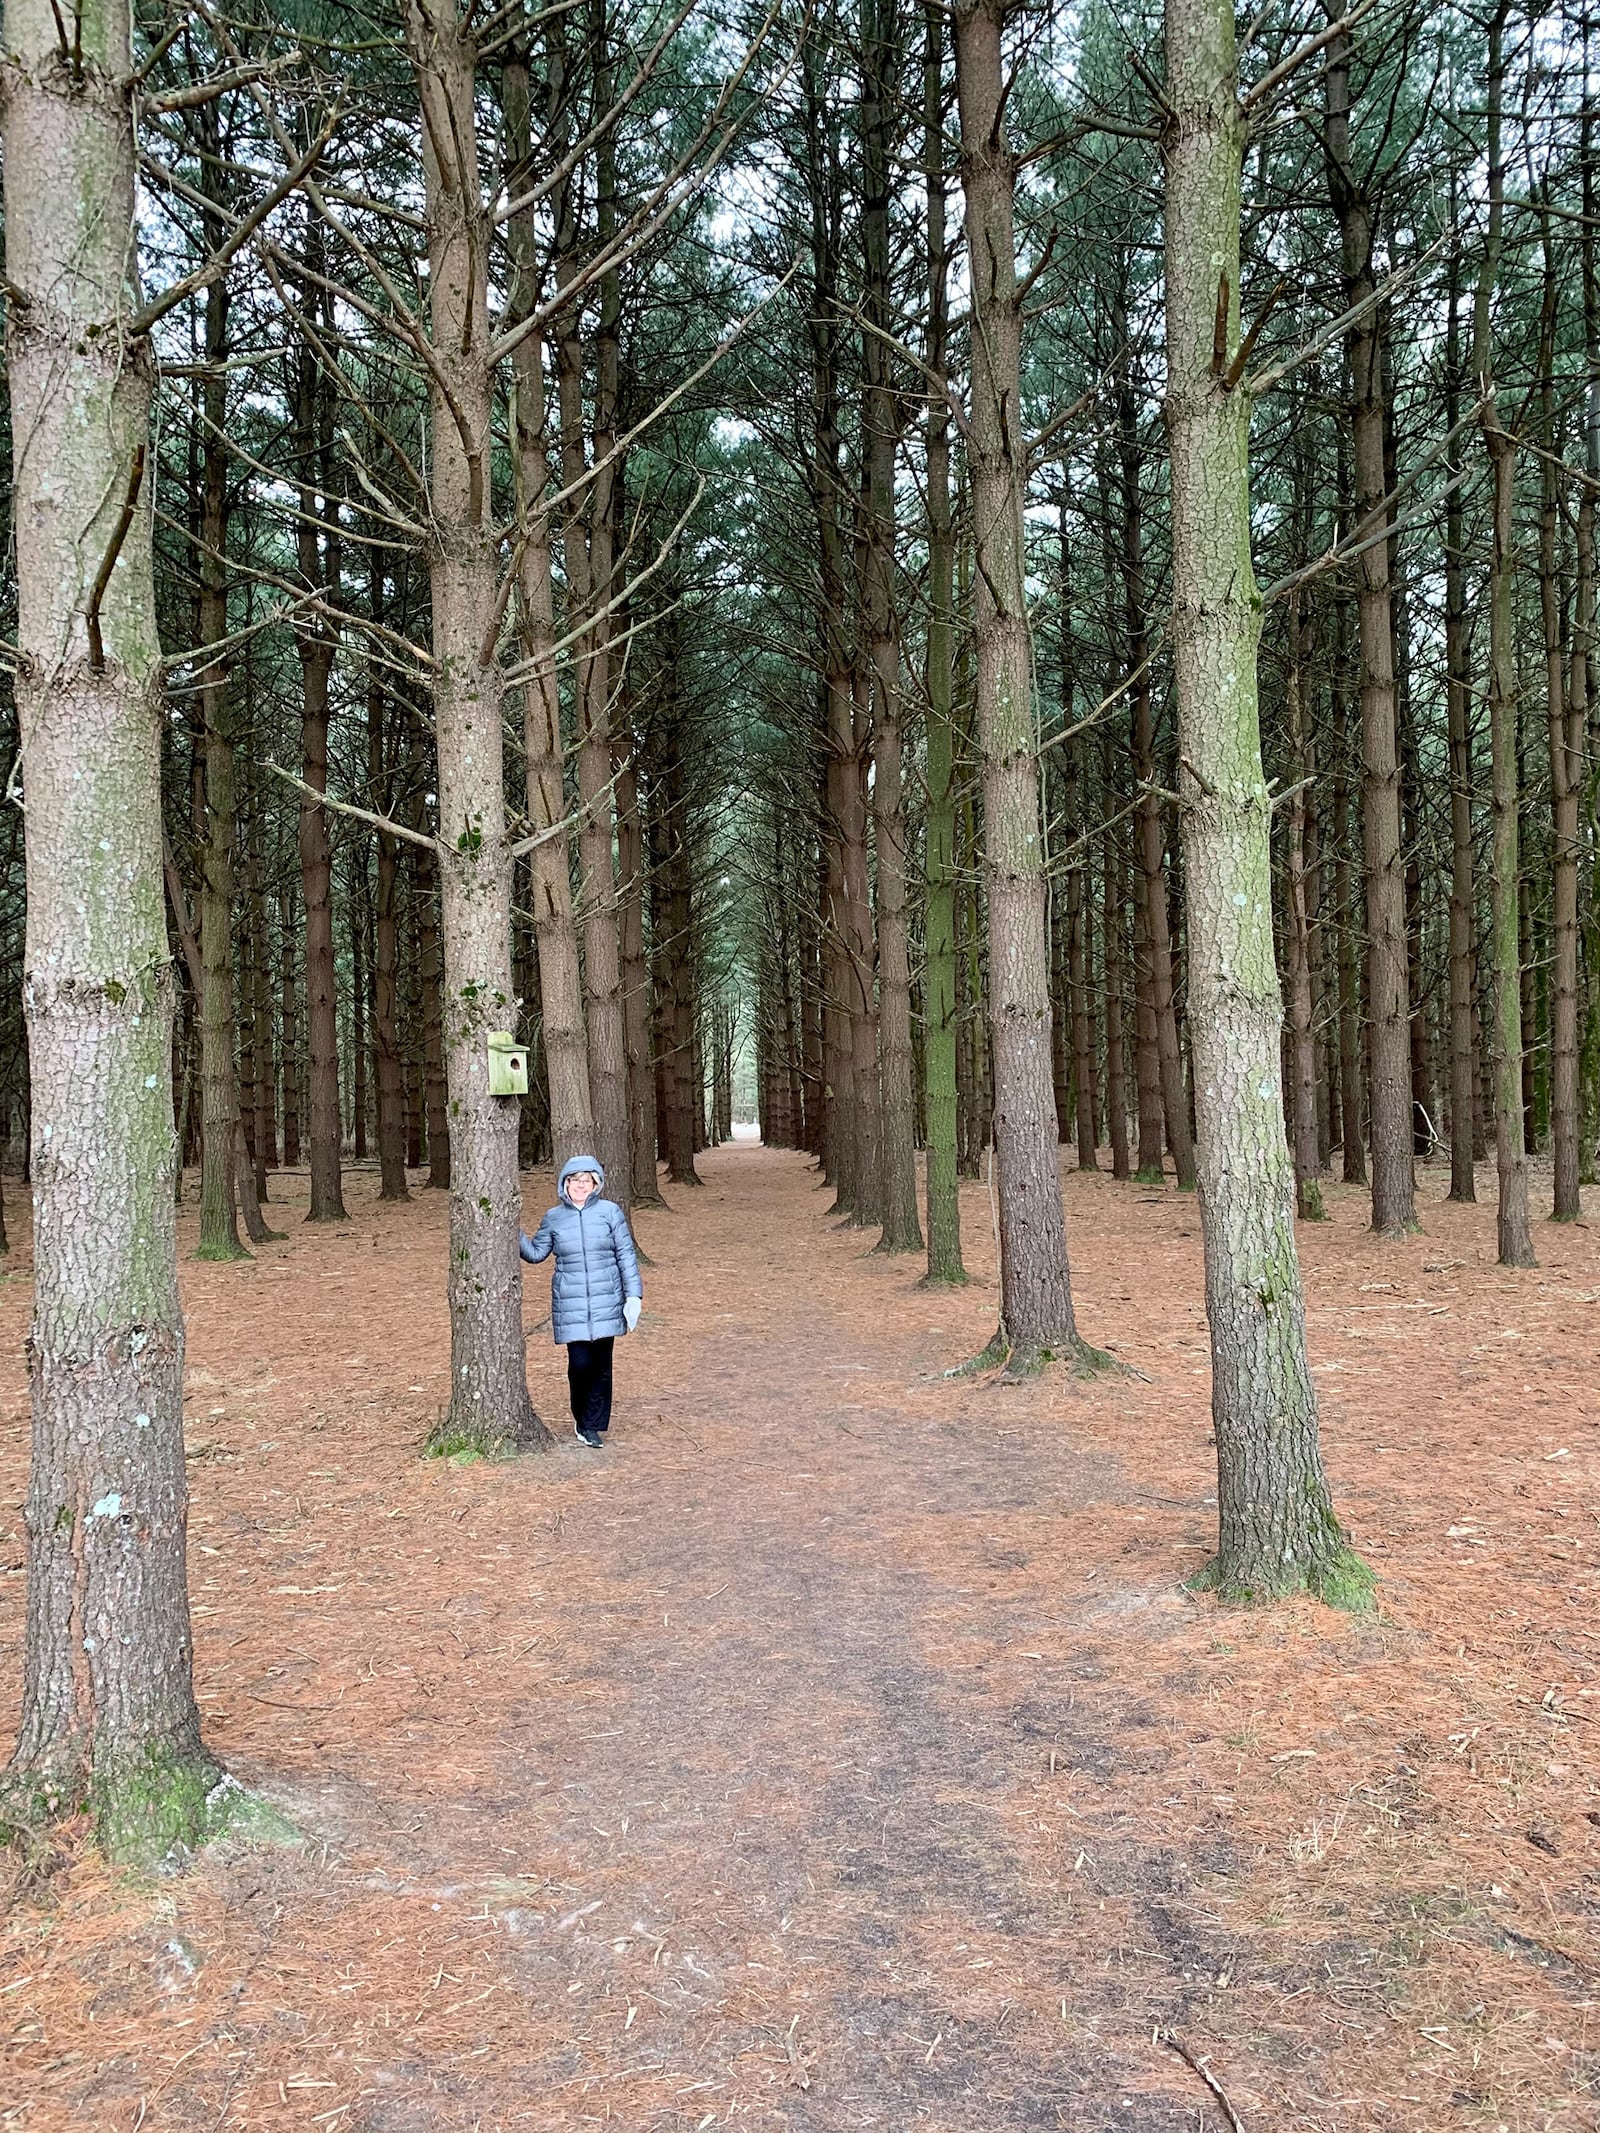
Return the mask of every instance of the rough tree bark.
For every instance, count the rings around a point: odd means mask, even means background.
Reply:
[[[631,1159],[628,1137],[627,1066],[622,1002],[613,827],[609,623],[602,613],[613,594],[615,466],[607,463],[613,438],[618,379],[618,281],[612,272],[602,278],[596,356],[592,474],[585,447],[580,298],[561,311],[555,346],[563,482],[570,495],[563,517],[569,631],[583,629],[573,655],[579,720],[577,776],[580,801],[578,921],[582,932],[589,1076],[596,1153],[606,1170],[608,1198],[631,1205]],[[576,178],[563,189],[557,241],[557,291],[576,278],[582,265]],[[598,246],[604,247],[615,206],[609,156],[601,145]],[[601,65],[595,103],[602,111],[609,100]]]
[[[1549,1103],[1553,1160],[1553,1220],[1573,1222],[1581,1217],[1579,1133],[1578,1016],[1579,958],[1578,910],[1579,804],[1583,773],[1583,721],[1570,705],[1567,681],[1568,652],[1557,556],[1558,501],[1556,455],[1559,443],[1554,407],[1558,288],[1552,221],[1546,200],[1541,218],[1543,262],[1539,371],[1542,440],[1540,536],[1538,570],[1546,667],[1547,724],[1552,814],[1551,876],[1550,1065]]]
[[[1236,34],[1232,0],[1167,0],[1166,265],[1167,426],[1171,450],[1174,557],[1173,637],[1188,924],[1188,993],[1218,1472],[1219,1549],[1201,1579],[1225,1597],[1262,1600],[1305,1588],[1348,1606],[1370,1603],[1371,1578],[1350,1551],[1333,1510],[1320,1452],[1315,1391],[1309,1369],[1280,1075],[1282,1012],[1272,933],[1269,803],[1261,757],[1256,675],[1261,613],[1250,548],[1248,442],[1250,398],[1227,367],[1239,333],[1240,197],[1245,128],[1236,93]]]
[[[1390,522],[1385,473],[1385,413],[1380,310],[1371,300],[1374,289],[1374,212],[1352,161],[1350,133],[1349,33],[1343,31],[1329,46],[1325,82],[1324,152],[1331,198],[1339,229],[1346,305],[1366,307],[1345,335],[1351,385],[1355,536],[1365,544],[1357,561],[1363,755],[1363,828],[1368,936],[1369,1116],[1374,1229],[1387,1236],[1416,1228],[1411,1085],[1411,1046],[1404,875],[1402,861],[1390,541],[1376,537]],[[1331,20],[1343,17],[1347,0],[1324,0]]]
[[[452,1182],[450,1115],[448,1103],[443,1030],[443,978],[440,949],[440,875],[437,857],[429,851],[418,848],[415,877],[418,906],[418,971],[421,1011],[422,1119],[427,1145],[428,1175],[425,1182],[426,1189],[449,1190]]]
[[[1504,165],[1501,158],[1502,45],[1509,0],[1500,0],[1489,21],[1487,138],[1490,194],[1489,216],[1474,312],[1474,372],[1479,422],[1492,475],[1491,534],[1488,598],[1489,640],[1488,696],[1491,746],[1493,873],[1491,936],[1494,1037],[1494,1101],[1498,1199],[1497,1230],[1499,1264],[1523,1268],[1535,1264],[1531,1241],[1522,1081],[1523,1049],[1521,988],[1518,700],[1513,637],[1514,503],[1516,440],[1500,419],[1495,378],[1492,309],[1497,283],[1504,199]]]
[[[1333,887],[1337,931],[1336,964],[1339,1007],[1338,1024],[1342,1178],[1346,1184],[1366,1184],[1359,971],[1355,896],[1352,881],[1350,815],[1351,789],[1348,689],[1350,629],[1348,599],[1336,591],[1334,609],[1334,643],[1330,695],[1334,773],[1332,835],[1334,848]]]
[[[1013,206],[1016,159],[1004,135],[1002,36],[1006,0],[957,0],[954,19],[965,219],[972,292],[972,402],[968,448],[977,567],[975,585],[976,702],[984,802],[983,876],[987,896],[995,1139],[1003,1298],[996,1347],[1010,1350],[1012,1369],[1028,1368],[1053,1355],[1093,1359],[1078,1333],[1074,1317],[1058,1158],[1058,1133],[1051,1076],[1051,1025],[1035,703],[1025,599],[1022,498],[1027,444],[1020,427],[1021,301],[1017,285]]]
[[[1474,921],[1476,894],[1473,828],[1469,658],[1470,628],[1467,606],[1464,501],[1459,481],[1452,482],[1445,513],[1445,649],[1452,858],[1449,929],[1451,1140],[1451,1201],[1475,1202],[1476,1071],[1474,1013],[1476,987]],[[1446,463],[1451,478],[1460,474],[1461,450],[1456,434],[1461,420],[1460,283],[1459,252],[1452,247],[1447,301],[1445,423],[1452,440]],[[1454,182],[1451,201],[1452,221],[1456,212]]]
[[[201,981],[199,1004],[202,1131],[200,1233],[196,1256],[203,1260],[229,1260],[249,1256],[238,1232],[235,1149],[239,1123],[234,976],[234,847],[236,836],[234,714],[226,660],[218,659],[199,675],[204,742],[205,834],[202,848],[199,926]],[[217,643],[227,635],[227,542],[228,538],[227,413],[228,276],[220,275],[206,291],[205,330],[207,373],[200,392],[204,417],[198,619],[200,642]],[[211,152],[201,171],[207,199],[222,192],[225,179],[214,103],[201,108],[201,141]],[[218,198],[218,212],[203,219],[207,244],[218,249],[226,237],[225,199]]]
[[[299,815],[299,846],[305,908],[310,1189],[307,1221],[340,1223],[348,1219],[342,1198],[339,1064],[330,835],[325,811],[318,801],[303,799]],[[329,488],[333,414],[331,395],[314,347],[302,340],[296,364],[295,423],[299,516],[297,523],[298,564],[302,583],[310,591],[337,590],[341,569],[337,503]],[[295,631],[302,676],[302,779],[318,795],[326,791],[328,770],[329,686],[337,645],[332,623],[307,619]],[[308,267],[321,271],[321,224],[308,207],[305,245]],[[303,294],[308,311],[316,310],[321,292],[308,281]],[[262,1150],[256,1149],[259,1184]]]
[[[927,202],[926,257],[928,284],[927,364],[933,382],[928,397],[926,456],[929,574],[926,667],[927,698],[924,927],[926,983],[925,1023],[927,1279],[930,1284],[963,1282],[957,1159],[954,749],[952,627],[954,547],[951,513],[949,411],[944,381],[947,327],[946,192],[944,161],[944,14],[937,0],[924,0],[924,174]]]
[[[381,1200],[410,1199],[406,1168],[404,1097],[398,1027],[398,897],[399,839],[381,829],[377,834],[377,864],[374,913],[372,1033],[377,1089],[377,1136]],[[367,680],[368,780],[373,806],[382,813],[393,813],[395,783],[385,736],[386,696],[377,659],[369,659]],[[381,621],[384,603],[383,569],[378,550],[370,551],[369,606],[374,621]]]
[[[283,1092],[283,1160],[285,1169],[297,1169],[301,1161],[297,933],[292,889],[285,883],[279,897],[280,985],[279,1018]]]
[[[1594,138],[1596,111],[1593,96],[1586,98],[1581,135],[1581,162],[1585,221],[1581,233],[1583,335],[1588,383],[1584,413],[1586,480],[1580,499],[1576,532],[1575,575],[1569,675],[1570,730],[1581,736],[1586,732],[1595,698],[1596,548],[1596,500],[1600,490],[1600,280],[1597,276],[1595,231],[1600,214],[1600,189],[1596,185]],[[1591,860],[1590,892],[1583,936],[1584,964],[1589,980],[1579,1064],[1580,1096],[1579,1185],[1595,1183],[1596,1139],[1600,1126],[1600,971],[1600,851]],[[1591,781],[1587,808],[1592,822],[1598,791]]]
[[[1113,744],[1109,728],[1101,727],[1101,797],[1105,826],[1101,831],[1102,863],[1101,901],[1106,1032],[1106,1094],[1107,1128],[1114,1179],[1126,1182],[1132,1175],[1128,1138],[1127,1084],[1124,1033],[1124,983],[1123,916],[1119,838],[1111,819],[1114,807]]]
[[[1288,595],[1286,698],[1287,736],[1291,752],[1291,785],[1287,829],[1287,958],[1290,975],[1290,1048],[1293,1074],[1292,1131],[1297,1214],[1303,1221],[1326,1218],[1319,1181],[1320,1147],[1318,1132],[1316,1054],[1313,1012],[1307,848],[1307,786],[1313,771],[1313,755],[1303,704],[1304,670],[1301,590],[1297,585]]]
[[[628,1134],[632,1171],[631,1205],[665,1205],[658,1183],[653,1076],[650,1048],[650,983],[644,931],[644,836],[631,713],[625,695],[612,733],[618,844],[618,931],[627,1076]]]
[[[877,1084],[880,1110],[882,1250],[921,1251],[923,1240],[917,1209],[910,955],[906,899],[906,861],[900,640],[893,591],[896,528],[894,471],[900,422],[886,336],[892,328],[889,219],[892,112],[897,109],[900,50],[897,0],[862,0],[862,231],[864,275],[863,400],[865,632],[871,683],[872,801],[876,838],[877,938],[879,982]]]
[[[493,403],[487,301],[489,230],[478,163],[474,42],[451,0],[407,0],[404,30],[419,89],[430,274],[431,586],[445,985],[443,1032],[449,1107],[451,1176],[450,1233],[451,1394],[436,1440],[453,1446],[545,1448],[552,1442],[527,1393],[517,1240],[520,1211],[517,1104],[489,1094],[487,1035],[508,1025],[514,1012],[510,917],[511,862],[505,828],[501,682],[495,639],[498,567],[488,491]]]
[[[9,0],[1,77],[18,613],[16,695],[24,772],[27,907],[23,981],[30,1071],[36,1291],[29,1347],[33,1454],[26,1508],[29,1571],[20,1728],[5,1790],[12,1820],[91,1807],[101,1841],[111,1854],[150,1860],[201,1840],[226,1807],[230,1790],[202,1742],[193,1691],[185,1560],[186,1489],[182,1431],[183,1324],[177,1287],[171,1046],[174,989],[163,911],[159,667],[147,470],[152,369],[147,343],[128,329],[139,308],[129,4],[116,0],[79,11],[72,58],[52,0]]]
[[[532,671],[524,687],[524,739],[528,818],[534,833],[547,833],[566,818],[557,673],[550,520],[545,501],[549,482],[543,337],[535,331],[521,341],[513,354],[517,495],[522,544],[519,571],[519,619],[525,657]],[[553,1159],[558,1169],[575,1154],[592,1151],[594,1138],[578,938],[572,903],[569,839],[565,831],[533,847],[529,861],[545,1052],[549,1085]],[[513,172],[531,167],[531,109],[528,58],[518,51],[507,57],[503,73],[503,95]],[[538,233],[532,208],[513,217],[509,237],[516,278],[508,307],[508,323],[515,323],[535,309],[539,295]]]

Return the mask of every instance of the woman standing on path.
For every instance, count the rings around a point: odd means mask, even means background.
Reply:
[[[604,1170],[597,1159],[584,1153],[565,1163],[558,1182],[558,1203],[546,1213],[533,1239],[519,1233],[520,1258],[533,1265],[554,1254],[551,1324],[554,1342],[567,1345],[570,1401],[577,1437],[598,1449],[610,1422],[614,1339],[636,1328],[642,1307],[642,1291],[636,1254],[627,1219],[620,1205],[603,1198]]]

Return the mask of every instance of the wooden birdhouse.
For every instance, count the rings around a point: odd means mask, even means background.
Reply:
[[[490,1032],[487,1038],[490,1094],[497,1097],[526,1095],[528,1090],[526,1049],[508,1031]]]

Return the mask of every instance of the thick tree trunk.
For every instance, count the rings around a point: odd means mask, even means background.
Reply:
[[[1491,962],[1493,983],[1495,1140],[1499,1189],[1497,1225],[1499,1263],[1513,1267],[1532,1266],[1522,1079],[1523,1048],[1521,988],[1518,700],[1513,638],[1514,494],[1516,443],[1500,422],[1494,378],[1492,308],[1498,275],[1504,172],[1500,148],[1500,107],[1503,75],[1502,40],[1509,0],[1499,0],[1489,25],[1488,105],[1489,223],[1475,306],[1474,368],[1480,424],[1491,474],[1491,545],[1488,596],[1489,642],[1488,694],[1491,744],[1493,872]]]
[[[437,1441],[455,1445],[543,1448],[552,1442],[527,1395],[518,1238],[517,1104],[489,1093],[487,1037],[514,1018],[509,907],[512,868],[505,831],[501,682],[494,628],[498,569],[489,493],[493,398],[487,301],[489,233],[478,163],[475,104],[475,48],[451,0],[408,0],[404,25],[421,101],[432,337],[430,566],[446,1000],[443,1033],[450,1114],[450,1402]]]
[[[13,293],[7,335],[18,603],[16,697],[23,766],[27,898],[23,985],[31,1099],[35,1282],[29,1350],[33,1453],[25,1514],[29,1567],[20,1723],[7,1786],[17,1817],[71,1812],[87,1801],[108,1852],[152,1862],[198,1842],[220,1817],[219,1771],[203,1746],[192,1688],[182,1417],[184,1331],[177,1286],[171,1062],[173,983],[164,916],[158,642],[152,566],[149,348],[126,330],[139,304],[128,0],[78,11],[81,69],[63,63],[59,13],[45,0],[9,0],[2,63],[6,274]]]
[[[1345,335],[1351,380],[1355,537],[1365,544],[1357,561],[1363,755],[1363,824],[1368,940],[1367,945],[1373,1228],[1392,1236],[1416,1228],[1405,892],[1402,856],[1390,541],[1375,537],[1391,522],[1385,475],[1385,413],[1379,308],[1373,302],[1375,224],[1370,200],[1361,188],[1350,153],[1349,33],[1330,44],[1327,67],[1324,145],[1331,200],[1339,223],[1346,304],[1367,306]],[[1330,16],[1343,15],[1346,0],[1328,0]]]
[[[1188,992],[1218,1471],[1219,1547],[1206,1581],[1225,1596],[1263,1599],[1305,1588],[1354,1605],[1368,1600],[1372,1581],[1346,1547],[1323,1471],[1293,1219],[1293,1185],[1280,1083],[1281,1004],[1272,933],[1269,803],[1261,758],[1256,681],[1260,610],[1251,561],[1248,463],[1249,397],[1226,377],[1229,352],[1237,345],[1243,119],[1237,103],[1235,23],[1231,0],[1167,0],[1166,271],[1167,425],[1171,449],[1174,559],[1173,637],[1188,915]],[[1227,342],[1214,353],[1219,319]]]
[[[987,896],[1002,1302],[998,1342],[1010,1348],[1015,1368],[1054,1354],[1087,1355],[1075,1325],[1058,1160],[1058,1132],[1050,1073],[1050,1011],[1035,705],[1026,609],[1022,500],[1027,446],[1019,428],[1021,304],[1017,283],[1013,207],[1016,162],[1004,135],[1002,33],[1005,0],[956,0],[955,33],[966,230],[972,289],[972,406],[968,450],[976,553],[977,712],[984,799],[984,880]]]

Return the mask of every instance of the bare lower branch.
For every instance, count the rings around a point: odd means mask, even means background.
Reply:
[[[100,621],[101,604],[121,549],[134,516],[145,470],[147,445],[142,439],[135,448],[125,499],[92,588],[85,612],[91,667],[96,674],[104,672],[104,650]]]
[[[318,807],[327,807],[358,820],[387,834],[411,842],[440,856],[445,848],[438,839],[389,817],[321,792],[269,759],[264,759],[264,766]]]
[[[310,148],[258,204],[238,221],[223,245],[201,266],[144,307],[130,321],[127,330],[131,339],[143,338],[160,319],[193,294],[209,286],[224,273],[230,261],[278,205],[302,185],[328,145],[342,115],[337,107]]]
[[[198,107],[224,94],[253,82],[267,79],[300,61],[302,54],[295,48],[269,61],[253,61],[215,76],[140,100],[141,115],[157,115]]]
[[[1376,5],[1376,0],[1357,0],[1357,4],[1348,13],[1338,17],[1304,42],[1273,68],[1240,99],[1240,110],[1247,118],[1254,109],[1265,101],[1308,60],[1360,21]]]
[[[594,796],[592,801],[585,803],[559,821],[520,840],[507,849],[507,858],[513,861],[563,836],[590,816],[603,804],[608,804],[618,781],[633,760],[631,755],[616,767],[612,776]]]
[[[1461,229],[1458,223],[1451,225],[1425,250],[1403,267],[1394,270],[1363,298],[1334,320],[1308,343],[1259,379],[1245,379],[1243,388],[1253,398],[1260,398],[1305,364],[1314,360],[1320,352],[1383,303],[1434,258],[1453,244]]]
[[[663,540],[653,561],[629,581],[628,585],[559,640],[555,641],[536,658],[525,660],[502,677],[505,686],[517,685],[531,678],[553,662],[560,654],[589,634],[635,594],[663,565],[674,548],[678,538],[704,493],[707,479],[702,476],[688,505]]]

